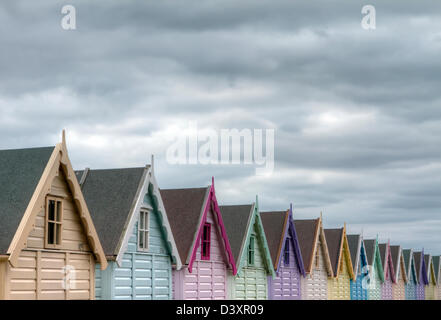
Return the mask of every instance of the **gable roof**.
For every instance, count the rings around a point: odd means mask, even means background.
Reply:
[[[173,234],[176,241],[177,247],[182,263],[188,265],[188,269],[191,274],[192,266],[196,258],[196,254],[200,241],[203,228],[203,224],[206,220],[208,212],[211,210],[217,221],[218,227],[220,234],[220,243],[223,247],[227,263],[231,268],[234,276],[237,272],[235,261],[222,218],[215,194],[214,181],[212,177],[212,185],[204,188],[170,189],[161,189],[160,192],[163,203],[168,216]]]
[[[418,252],[413,252],[413,256],[415,265],[416,272],[418,283],[427,284],[428,284],[428,279],[427,274],[425,271],[426,268],[424,258],[424,254],[423,250]]]
[[[433,256],[432,259],[432,261],[434,268],[436,282],[439,283],[440,279],[440,256]]]
[[[288,215],[288,211],[271,211],[269,212],[261,212],[260,214],[264,229],[268,245],[272,260],[273,265],[276,269],[278,265],[278,257],[282,246],[282,242],[285,236],[285,227],[287,223]]]
[[[260,244],[263,250],[262,254],[263,262],[266,267],[268,272],[273,276],[275,276],[274,268],[265,233],[258,209],[257,196],[256,198],[256,203],[249,205],[241,205],[219,206],[222,216],[222,217],[235,261],[238,272],[240,271],[243,266],[242,262],[245,254],[246,256],[250,236],[255,225],[257,226],[257,232],[260,236],[259,239],[261,240]]]
[[[366,253],[367,261],[368,265],[372,267],[374,264],[377,266],[379,275],[382,282],[383,281],[384,283],[384,274],[382,261],[378,243],[379,242],[375,239],[365,239],[367,240],[363,240]]]
[[[388,243],[383,243],[378,245],[380,253],[381,261],[383,267],[383,271],[386,279],[391,279],[394,283],[395,281],[395,272],[390,250],[389,245]]]
[[[319,224],[319,218],[317,219],[309,219],[299,220],[295,219],[294,221],[296,229],[298,234],[302,257],[304,262],[304,266],[307,273],[311,271],[313,255],[314,251],[315,240],[318,232]]]
[[[0,219],[1,223],[0,232],[0,254],[6,254],[8,249],[22,219],[24,213],[32,197],[53,152],[56,147],[44,147],[42,148],[35,148],[8,150],[0,150]]]
[[[249,225],[254,209],[254,205],[252,204],[250,205],[229,205],[219,206],[230,243],[234,258],[237,266],[240,262],[240,256],[241,250],[246,239],[247,232]]]
[[[328,247],[329,253],[330,258],[334,274],[335,277],[338,273],[340,257],[342,253],[343,239],[343,227],[338,229],[324,229],[325,234]]]
[[[325,260],[325,264],[327,268],[328,276],[333,277],[333,268],[331,262],[326,238],[324,230],[322,225],[322,221],[321,217],[316,219],[306,219],[294,220],[295,225],[299,239],[302,257],[304,262],[305,270],[306,273],[310,273],[314,264],[312,263],[319,239],[321,240],[321,242]]]
[[[278,270],[282,261],[282,253],[285,247],[286,242],[285,240],[288,234],[290,235],[294,254],[296,258],[295,260],[298,268],[301,275],[305,276],[305,271],[298,236],[293,218],[292,204],[290,204],[289,210],[285,211],[261,212],[264,213],[260,215],[267,239],[269,248],[273,262],[274,269]]]
[[[395,282],[399,281],[399,276],[402,270],[401,269],[401,264],[403,264],[403,268],[404,268],[404,264],[401,247],[400,245],[391,245],[390,247],[389,245],[393,265],[395,274]],[[403,276],[405,281],[407,282],[407,276],[405,272],[404,272]]]
[[[431,283],[436,284],[436,280],[434,272],[432,260],[432,256],[430,254],[426,254],[424,255],[425,269],[425,273],[426,273],[428,278],[428,282],[433,282]]]
[[[129,217],[132,212],[140,191],[140,187],[145,177],[145,167],[134,168],[114,169],[76,171],[77,180],[85,179],[81,185],[84,196],[92,216],[105,253],[109,257],[117,255],[118,245],[123,234],[124,228]],[[82,176],[86,173],[85,177]]]
[[[413,254],[413,250],[411,249],[403,249],[402,252],[404,263],[405,270],[408,281],[412,280],[412,274],[416,282],[418,282],[418,278],[416,274],[416,272]]]
[[[347,269],[351,279],[355,279],[354,271],[348,241],[346,235],[346,225],[342,228],[334,229],[324,229],[327,244],[330,258],[333,268],[333,274],[337,279],[340,274],[341,270],[340,268],[341,264],[341,259],[346,259],[342,263],[346,263]]]
[[[62,142],[57,144],[53,150],[41,174],[29,200],[26,200],[27,196],[22,199],[26,202],[26,208],[24,212],[16,211],[11,211],[11,214],[15,214],[20,216],[20,222],[15,231],[6,253],[10,256],[8,259],[12,266],[17,266],[18,260],[21,252],[25,247],[27,238],[34,227],[34,222],[38,213],[45,205],[47,190],[49,190],[55,177],[60,174],[60,169],[64,175],[68,187],[71,193],[78,211],[83,228],[90,247],[103,271],[107,266],[107,261],[100,241],[96,231],[89,211],[74,172],[68,155],[65,138],[65,133],[63,129]],[[36,172],[41,169],[42,162],[36,165],[33,180],[35,184]],[[46,158],[47,153],[39,160],[41,161]],[[10,219],[16,221],[17,218],[10,217]],[[10,234],[13,230],[9,228]],[[31,172],[25,169],[24,172]],[[28,186],[28,193],[31,191]],[[6,239],[9,235],[6,232]],[[26,158],[21,161],[26,162]],[[9,162],[5,160],[5,165]],[[29,161],[33,160],[27,159]]]
[[[347,235],[347,238],[349,249],[351,256],[352,267],[354,271],[354,273],[357,273],[358,267],[358,266],[360,262],[361,249],[362,239],[361,235],[357,234],[353,234],[355,235]]]

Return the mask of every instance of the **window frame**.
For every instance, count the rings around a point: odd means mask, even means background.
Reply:
[[[63,198],[54,196],[46,196],[45,217],[45,248],[52,249],[58,249],[62,247],[62,242],[63,236],[62,238],[63,226],[63,219],[64,207]],[[49,224],[54,224],[54,237],[55,243],[49,243]],[[49,205],[50,201],[55,201],[54,214],[54,220],[49,219]],[[57,226],[59,226],[59,231],[57,234]]]
[[[204,223],[202,232],[201,237],[201,252],[200,257],[201,255],[201,260],[210,260],[211,250],[211,223],[205,222],[207,223]],[[204,238],[205,232],[208,228],[208,235],[207,239]],[[204,247],[206,244],[206,251],[204,255]]]
[[[253,235],[251,235],[248,247],[248,254],[247,259],[248,265],[253,266],[255,265],[255,236]]]
[[[149,243],[150,225],[150,210],[143,208],[142,207],[139,213],[138,225],[137,244],[138,251],[142,251],[145,252],[149,251],[149,247],[150,241]],[[139,245],[141,244],[140,241],[142,235],[143,241],[143,246]],[[141,226],[141,221],[142,219],[144,223],[145,224]]]

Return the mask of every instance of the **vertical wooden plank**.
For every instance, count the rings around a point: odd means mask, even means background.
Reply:
[[[36,299],[39,300],[41,299],[41,251],[37,251],[36,256]]]
[[[90,275],[89,273],[90,279],[89,284],[90,282],[89,289],[89,299],[91,300],[95,300],[95,258],[94,258],[91,253],[89,256],[90,266]]]
[[[170,259],[170,263],[168,271],[169,285],[169,300],[173,300],[172,291],[173,293],[173,287],[172,270],[172,265],[171,256]]]
[[[10,296],[10,271],[11,265],[8,260],[3,263],[5,264],[4,269],[5,273],[4,280],[5,278],[4,287],[4,296],[5,300],[8,300]]]
[[[65,292],[65,300],[69,300],[70,298],[69,294],[70,292],[70,275],[71,277],[70,273],[68,277],[67,272],[71,272],[69,265],[70,261],[70,254],[71,253],[67,252],[65,254],[65,287],[66,285]]]
[[[6,292],[5,291],[6,273],[5,269],[6,267],[7,260],[0,260],[0,300],[4,300]]]
[[[151,268],[152,284],[152,300],[155,300],[156,296],[155,297],[156,291],[156,287],[155,266],[154,268],[155,260],[155,254],[151,255]]]
[[[132,299],[133,301],[136,297],[136,272],[135,274],[136,268],[136,253],[132,253],[132,264],[131,273],[132,279],[131,277],[132,295]]]

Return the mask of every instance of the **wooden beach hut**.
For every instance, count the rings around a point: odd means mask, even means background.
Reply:
[[[87,169],[75,172],[94,221],[108,261],[108,268],[102,272],[97,265],[96,274],[96,298],[110,300],[159,300],[165,300],[172,299],[172,263],[179,270],[181,266],[181,262],[166,213],[162,201],[152,166],[148,165],[144,167],[116,169],[95,170]]]
[[[395,284],[395,272],[391,255],[389,242],[385,243],[379,244],[379,248],[382,265],[383,266],[384,280],[382,284],[381,291],[382,300],[393,300],[393,287]]]
[[[405,289],[407,281],[407,275],[405,269],[405,265],[403,256],[401,246],[397,245],[390,245],[390,249],[395,275],[395,284],[391,287],[393,287],[393,300],[406,300]]]
[[[384,281],[384,273],[379,249],[378,244],[378,239],[365,239],[364,242],[368,263],[369,275],[369,279],[367,282],[368,300],[381,300],[382,296],[382,284]]]
[[[0,150],[0,299],[24,299],[28,300],[53,299],[95,299],[95,264],[100,263],[102,269],[107,268],[107,261],[87,206],[70,161],[63,132],[62,142],[53,147],[9,150]]]
[[[248,205],[238,205],[220,206],[220,210],[237,268],[237,272],[234,276],[230,271],[227,278],[228,284],[228,298],[240,300],[264,300],[268,299],[268,276],[274,277],[275,273],[268,245],[259,212],[258,200],[256,196],[256,202]]]
[[[275,271],[275,277],[268,276],[268,281],[269,299],[274,300],[296,300],[301,299],[301,279],[305,274],[298,237],[292,216],[292,205],[289,210],[283,211],[261,212],[261,216],[267,241],[271,256],[272,261]]]
[[[333,229],[324,229],[329,252],[329,254],[333,270],[333,277],[328,277],[328,300],[351,300],[350,281],[355,279],[346,233],[346,224],[343,228]]]
[[[413,251],[412,249],[403,249],[402,253],[405,266],[405,270],[407,278],[407,282],[405,288],[405,292],[406,300],[416,300],[417,298],[416,294],[416,290],[418,283],[418,279],[416,270],[415,265]]]
[[[355,279],[351,279],[350,283],[351,289],[351,300],[367,300],[368,297],[367,292],[368,269],[367,264],[367,259],[363,241],[362,236],[358,234],[352,235],[347,235],[349,249],[351,254],[351,260],[353,267]]]
[[[299,239],[302,257],[304,264],[306,276],[302,278],[302,299],[307,300],[328,300],[328,277],[333,277],[333,271],[332,267],[325,235],[322,223],[322,217],[315,219],[299,220],[295,220],[295,226]]]
[[[426,268],[426,272],[428,280],[428,283],[425,288],[425,299],[428,300],[436,300],[437,298],[437,286],[436,288],[437,283],[435,273],[432,257],[429,253],[424,255],[424,260]]]
[[[428,276],[426,270],[425,262],[424,257],[424,251],[418,251],[420,252],[415,252],[413,253],[414,257],[415,267],[417,276],[416,295],[416,299],[419,300],[425,300],[425,286],[428,285]]]
[[[210,186],[203,188],[171,189],[161,189],[160,192],[171,227],[183,267],[181,270],[173,270],[173,297],[177,300],[208,300],[227,299],[227,270],[231,269],[232,274],[236,276],[236,267],[232,251],[224,225],[215,194],[214,178]]]

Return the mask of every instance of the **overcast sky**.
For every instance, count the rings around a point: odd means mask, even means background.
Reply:
[[[379,236],[380,240],[441,254],[441,1],[330,1],[259,0],[139,1],[75,1],[11,1],[0,3],[0,149],[53,145],[60,141],[61,129],[66,128],[69,153],[75,169],[142,166],[150,162],[150,155],[155,154],[156,176],[162,188],[207,186],[214,174],[218,201],[223,204],[251,203],[258,193],[261,210],[283,210],[293,203],[295,218],[314,218],[323,213],[325,227],[337,227],[346,222],[350,233],[364,233],[365,238]],[[199,129],[275,129],[275,167],[272,176],[257,176],[253,165],[172,165],[167,163],[165,155],[176,134],[185,130],[189,121],[197,121]],[[61,28],[61,8],[67,4],[75,4],[77,29],[66,31]],[[375,30],[363,30],[361,9],[364,4],[374,4],[377,13]]]

